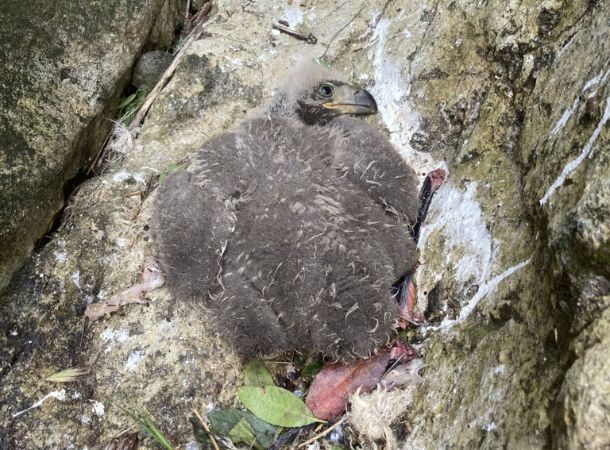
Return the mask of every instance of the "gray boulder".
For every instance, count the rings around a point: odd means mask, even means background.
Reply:
[[[85,2],[9,2],[0,9],[0,64],[2,68],[0,106],[0,291],[5,288],[13,274],[52,225],[55,217],[64,204],[64,197],[71,181],[85,175],[99,151],[112,124],[107,118],[112,117],[122,91],[128,82],[135,57],[141,52],[144,45],[170,45],[176,23],[178,0],[156,0],[149,2],[133,0],[110,0]]]
[[[145,53],[139,57],[134,68],[131,83],[136,87],[148,92],[154,87],[173,60],[174,56],[168,52],[158,51],[152,51]]]

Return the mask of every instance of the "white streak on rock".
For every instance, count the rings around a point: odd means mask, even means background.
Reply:
[[[531,262],[532,258],[530,258],[516,265],[511,267],[482,285],[479,288],[476,294],[463,306],[457,319],[444,319],[441,324],[433,329],[441,329],[445,331],[451,329],[457,324],[464,322],[471,314],[482,299],[494,292],[497,287],[503,280],[524,268]]]
[[[63,389],[59,391],[53,391],[46,395],[41,399],[28,408],[12,415],[13,419],[33,409],[40,407],[46,400],[50,398],[54,398],[61,401],[65,401],[66,397],[66,391]]]
[[[566,110],[550,132],[550,136],[553,136],[565,126],[577,107],[579,102],[579,98],[576,98],[571,107]]]
[[[494,375],[504,374],[506,370],[506,366],[503,364],[499,364],[501,365],[496,366],[493,371]]]
[[[103,403],[97,401],[93,401],[92,408],[93,413],[97,416],[101,417],[105,415],[105,407]]]
[[[430,154],[415,150],[410,144],[411,138],[420,126],[419,114],[413,109],[407,100],[411,90],[411,80],[409,75],[403,75],[400,66],[391,59],[386,53],[385,48],[388,37],[391,20],[383,19],[378,22],[373,34],[372,41],[375,45],[374,49],[369,53],[369,58],[373,64],[375,84],[370,90],[376,100],[383,121],[390,132],[390,140],[399,150],[406,161],[420,173],[426,173],[445,164],[433,159]]]
[[[444,237],[444,253],[447,257],[447,262],[454,263],[456,280],[463,286],[474,282],[479,284],[482,299],[485,286],[495,287],[494,280],[499,283],[498,276],[489,281],[497,254],[497,248],[491,234],[487,229],[481,208],[476,198],[477,183],[470,183],[463,193],[447,182],[436,194],[432,202],[426,224],[422,227],[419,244],[420,249],[424,250],[427,242],[433,233],[442,233]],[[418,151],[412,147],[410,143],[413,136],[420,128],[420,117],[408,100],[411,88],[411,80],[409,74],[403,74],[400,65],[393,60],[386,50],[386,45],[390,35],[391,21],[383,18],[377,22],[377,17],[373,17],[372,24],[376,24],[371,40],[371,50],[368,56],[372,62],[375,85],[370,89],[377,102],[381,118],[390,132],[390,140],[419,175],[440,167],[446,169],[446,162],[436,160],[428,153]],[[441,274],[432,274],[419,270],[416,275],[418,284],[422,285],[422,277],[441,277]],[[420,290],[418,304],[426,304],[426,300]],[[407,39],[411,36],[406,29],[401,32]],[[455,255],[460,255],[456,262],[450,258],[457,259]],[[476,303],[481,299],[475,296]]]
[[[591,136],[589,140],[578,157],[567,164],[564,168],[559,176],[548,189],[544,196],[539,201],[540,205],[546,204],[557,189],[562,186],[567,178],[584,160],[591,152],[594,144],[602,130],[610,118],[610,97],[606,99],[606,104],[603,116]]]
[[[290,6],[284,10],[284,19],[289,23],[290,27],[295,27],[303,23],[303,13],[298,6]]]
[[[80,274],[79,270],[77,270],[73,272],[71,276],[71,280],[75,286],[79,289],[80,289]]]
[[[130,173],[123,171],[121,171],[116,173],[112,176],[113,181],[121,183],[131,179],[138,183],[144,184],[147,182],[146,181],[142,175],[143,174],[137,173]]]
[[[129,355],[127,360],[125,364],[125,368],[129,371],[133,371],[139,364],[144,354],[144,352],[140,350],[136,350]]]
[[[495,430],[498,428],[496,423],[494,422],[490,422],[490,423],[483,426],[483,428],[486,432],[490,432]]]
[[[599,84],[602,78],[602,74],[601,73],[591,79],[584,85],[583,90],[584,91],[588,90],[590,88],[595,85]]]
[[[54,251],[53,254],[57,262],[65,262],[67,259],[67,253],[65,252],[60,252]]]
[[[130,338],[128,330],[120,330],[114,331],[112,328],[104,330],[100,335],[100,338],[105,342],[109,341],[114,340],[120,343],[126,342]]]
[[[423,250],[428,240],[433,233],[439,231],[445,236],[443,254],[450,255],[458,251],[462,254],[460,260],[454,262],[456,279],[463,284],[474,281],[482,284],[489,277],[495,257],[493,239],[486,227],[481,208],[476,199],[477,183],[468,183],[465,193],[458,190],[448,181],[437,192],[431,204],[426,224],[422,227],[420,236],[419,247]]]
[[[585,92],[594,86],[599,85],[603,85],[607,79],[610,74],[610,68],[605,73],[601,73],[589,80],[583,87],[582,91]],[[597,89],[594,89],[587,97],[592,97],[597,93]]]

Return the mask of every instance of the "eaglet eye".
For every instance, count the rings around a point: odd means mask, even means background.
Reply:
[[[324,97],[330,97],[332,96],[334,91],[332,86],[328,84],[324,84],[320,86],[319,90],[319,94]]]

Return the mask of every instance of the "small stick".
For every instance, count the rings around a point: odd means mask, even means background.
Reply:
[[[287,22],[280,20],[278,24],[272,24],[272,28],[285,33],[299,40],[302,40],[310,44],[317,44],[317,39],[312,33],[306,34],[298,32],[286,26]]]
[[[114,440],[131,431],[138,426],[136,425],[132,425],[134,426],[129,427],[122,431],[121,431],[110,438],[110,440]]]
[[[190,10],[191,0],[187,0],[186,4],[185,19],[185,28],[186,26],[188,21]]]
[[[198,419],[205,430],[208,434],[215,450],[220,450],[215,438],[211,432],[211,431],[203,419],[198,412],[194,409],[192,411]]]
[[[185,42],[183,46],[176,55],[171,63],[153,89],[147,96],[142,106],[138,111],[131,124],[129,129],[133,130],[139,126],[143,120],[152,104],[173,75],[179,63],[192,43],[197,40],[209,18],[209,13],[212,8],[212,3],[210,0],[197,14],[197,18],[202,17],[201,21],[197,24]]]
[[[316,435],[307,441],[299,445],[297,448],[303,448],[308,445],[316,441],[322,437],[323,437],[342,424],[347,420],[347,416],[344,416],[344,417],[333,425],[322,432]]]

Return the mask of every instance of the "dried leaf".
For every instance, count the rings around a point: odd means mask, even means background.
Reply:
[[[263,364],[261,360],[252,360],[247,366],[244,373],[244,382],[246,386],[272,386],[275,384],[273,379],[271,375],[267,370]]]
[[[398,341],[392,349],[385,349],[378,354],[368,359],[350,365],[340,362],[328,364],[322,369],[314,379],[311,385],[307,396],[306,403],[317,418],[326,420],[340,417],[346,409],[348,397],[359,388],[363,394],[374,389],[384,373],[390,359],[401,358],[404,362],[416,357],[415,349]]]
[[[104,302],[87,305],[84,315],[91,322],[97,321],[103,317],[109,317],[111,314],[120,310],[122,306],[129,304],[148,304],[148,301],[144,298],[144,294],[149,291],[163,286],[164,282],[164,278],[158,267],[155,258],[149,257],[146,261],[140,278],[140,282],[114,295]]]
[[[304,402],[289,391],[275,386],[267,386],[263,387],[253,386],[244,386],[239,393],[239,397],[243,404],[255,415],[259,418],[271,424],[284,427],[299,427],[321,421],[315,418],[311,410],[306,406]]]

